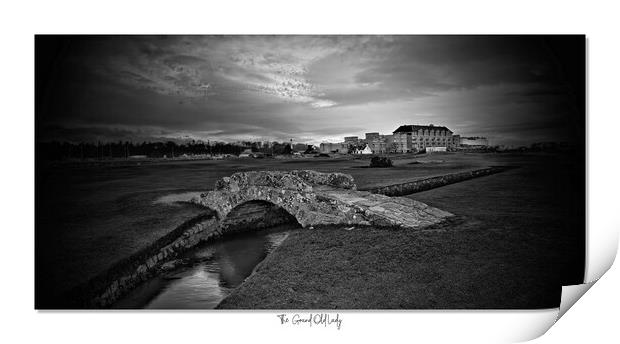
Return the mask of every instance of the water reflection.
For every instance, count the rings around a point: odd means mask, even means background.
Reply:
[[[235,235],[222,241],[202,246],[187,253],[182,258],[189,261],[188,266],[172,271],[145,283],[116,304],[115,308],[181,309],[212,309],[235,288],[241,284],[252,272],[257,265],[287,237],[293,226],[288,226],[269,230]]]

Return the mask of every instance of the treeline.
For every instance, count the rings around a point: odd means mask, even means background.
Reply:
[[[103,160],[107,159],[128,158],[134,156],[144,156],[150,158],[173,158],[185,155],[218,155],[229,154],[238,155],[248,148],[253,152],[260,152],[268,155],[275,154],[291,154],[292,150],[290,144],[274,142],[267,148],[256,142],[244,142],[240,145],[220,142],[216,143],[193,141],[187,143],[179,144],[172,141],[164,142],[145,142],[139,143],[125,142],[74,143],[53,141],[51,142],[38,142],[36,146],[38,159],[52,160],[85,159]]]
[[[149,142],[135,143],[131,142],[81,143],[78,144],[66,142],[54,142],[43,142],[37,143],[37,152],[38,158],[50,160],[83,159],[94,159],[98,160],[120,158],[127,158],[133,156],[145,156],[151,158],[161,158],[165,157],[172,158],[180,156],[184,154],[188,155],[199,154],[238,154],[246,148],[236,145],[220,143],[207,144],[200,142],[192,142],[184,144],[178,144],[172,141],[164,142]]]

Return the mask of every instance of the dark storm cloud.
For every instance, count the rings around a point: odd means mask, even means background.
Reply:
[[[40,133],[59,139],[115,138],[123,136],[181,137],[234,139],[251,138],[304,139],[315,142],[370,131],[390,132],[400,124],[431,121],[469,132],[490,135],[506,123],[526,139],[530,127],[546,128],[549,119],[564,115],[552,111],[570,111],[568,94],[545,38],[536,36],[186,36],[66,36],[68,37],[37,37],[37,122],[44,128],[57,128]],[[517,114],[509,104],[525,103],[521,110],[529,115]],[[527,127],[519,125],[520,121],[528,121]],[[562,106],[548,106],[563,102]]]
[[[509,37],[451,37],[445,38],[423,37],[413,37],[393,47],[390,54],[379,63],[371,61],[367,68],[358,73],[355,80],[359,83],[378,83],[391,86],[395,89],[408,88],[432,92],[436,92],[500,84],[521,84],[524,88],[530,84],[551,81],[555,78],[548,59],[544,53],[543,44],[537,40]]]

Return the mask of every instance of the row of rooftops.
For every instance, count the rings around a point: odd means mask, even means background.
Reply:
[[[428,124],[430,125],[403,125],[398,128],[393,132],[394,134],[398,133],[402,133],[413,132],[420,130],[427,130],[429,131],[432,130],[447,131],[451,133],[453,132],[446,127],[444,126],[436,126],[432,124]]]
[[[395,130],[392,134],[414,132],[420,130],[433,131],[431,130],[441,131],[445,131],[451,133],[453,132],[444,126],[436,126],[432,124],[427,125],[402,125]],[[391,135],[382,135],[378,132],[370,132],[365,134],[366,136],[366,140],[373,139],[379,139],[384,137],[393,136]],[[354,142],[360,140],[357,136],[349,136],[344,138],[344,142]]]
[[[342,145],[362,143],[377,145],[377,144],[388,143],[392,141],[384,141],[389,140],[394,136],[394,140],[395,140],[402,135],[410,133],[416,133],[415,135],[422,134],[418,132],[423,130],[423,136],[434,131],[438,133],[440,137],[439,139],[440,143],[443,137],[449,136],[453,139],[446,140],[444,137],[442,142],[452,144],[454,141],[457,146],[462,145],[473,145],[472,141],[482,141],[474,144],[479,145],[487,145],[486,138],[484,137],[462,137],[459,135],[453,135],[453,132],[445,126],[438,126],[431,124],[428,125],[401,125],[394,131],[389,135],[383,135],[378,132],[370,132],[365,134],[367,138],[363,139],[359,139],[358,136],[349,136],[344,138],[344,142],[338,143],[335,145]],[[435,137],[428,139],[435,141]],[[322,146],[329,143],[321,143]]]

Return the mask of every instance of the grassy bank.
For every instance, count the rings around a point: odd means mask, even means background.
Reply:
[[[453,220],[422,231],[392,230],[369,228],[348,231],[341,228],[299,231],[291,235],[245,283],[220,304],[218,308],[265,309],[369,309],[394,308],[417,309],[428,308],[451,309],[476,308],[545,308],[559,306],[561,285],[580,283],[583,273],[583,239],[584,235],[582,181],[577,169],[579,164],[563,157],[543,156],[510,157],[520,168],[415,194],[409,196],[458,215]]]

